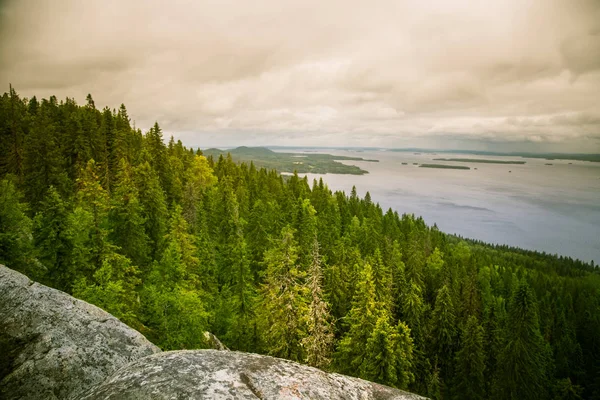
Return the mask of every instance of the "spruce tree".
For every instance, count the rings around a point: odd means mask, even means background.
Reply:
[[[390,314],[392,310],[392,275],[390,269],[386,263],[384,263],[380,250],[377,248],[371,260],[371,264],[373,269],[373,276],[376,289],[376,299],[380,306],[388,311]]]
[[[77,191],[75,203],[75,207],[69,215],[65,235],[71,244],[71,263],[68,273],[70,282],[74,283],[79,279],[84,278],[91,279],[95,271],[101,268],[106,257],[115,251],[115,246],[108,241],[109,229],[108,213],[110,209],[109,196],[105,189],[101,185],[94,160],[90,160],[80,172],[80,176],[77,180]]]
[[[456,317],[452,300],[448,287],[444,284],[438,291],[435,305],[430,322],[432,329],[431,335],[432,337],[432,345],[435,353],[439,355],[442,367],[448,365],[451,357],[457,345],[457,325]]]
[[[439,364],[441,371],[440,375],[442,394],[446,393],[451,382],[449,381],[452,375],[453,362],[453,356],[458,343],[457,321],[451,296],[448,287],[445,285],[438,290],[435,306],[430,320],[431,332],[431,348]]]
[[[310,292],[311,301],[309,305],[308,336],[302,341],[306,354],[305,362],[310,365],[315,367],[324,369],[328,367],[331,361],[332,348],[334,336],[332,323],[328,305],[323,298],[322,285],[322,276],[321,261],[319,253],[319,244],[315,235],[313,242],[312,253],[312,262],[308,271],[308,288]]]
[[[48,191],[46,197],[41,205],[41,211],[35,216],[33,233],[34,243],[37,250],[38,258],[46,270],[45,279],[50,285],[61,290],[67,290],[70,286],[68,272],[70,263],[71,251],[71,243],[67,237],[69,211],[67,202],[65,202],[55,188],[51,186]]]
[[[139,194],[132,178],[132,168],[126,160],[122,158],[117,169],[113,185],[112,202],[112,207],[109,216],[112,229],[110,236],[114,242],[120,246],[120,252],[131,260],[137,266],[146,266],[150,261],[148,257],[150,240],[144,228],[146,221],[143,215],[144,211],[141,203],[139,199]]]
[[[414,355],[414,345],[410,329],[404,322],[399,321],[396,328],[396,341],[395,345],[396,359],[396,371],[397,379],[396,386],[402,389],[407,389],[414,382],[415,378],[413,371],[415,366]]]
[[[365,345],[371,336],[374,330],[378,319],[382,316],[382,312],[375,299],[375,286],[371,264],[366,263],[359,275],[356,291],[353,298],[352,307],[346,318],[346,322],[349,326],[347,333],[342,338],[338,344],[336,356],[336,363],[338,368],[343,372],[351,375],[355,375],[363,370],[363,365],[367,357]]]
[[[266,266],[264,282],[261,288],[262,303],[260,309],[260,322],[264,333],[265,349],[269,354],[301,362],[305,357],[301,342],[307,335],[308,312],[307,289],[304,283],[305,273],[300,270],[298,263],[298,252],[293,229],[287,226],[282,229],[280,239],[276,240],[273,247],[265,253],[264,260]]]
[[[547,397],[548,379],[546,373],[548,366],[548,350],[543,338],[540,333],[536,298],[527,282],[521,282],[515,290],[508,308],[508,318],[505,332],[506,336],[506,343],[499,356],[499,365],[496,383],[496,394],[503,399],[542,399]]]
[[[149,258],[156,260],[160,258],[164,243],[164,239],[167,229],[168,212],[164,193],[161,187],[158,176],[147,161],[134,168],[133,173],[134,182],[139,194],[139,199],[143,209],[144,229],[150,240],[150,251]]]
[[[468,320],[462,334],[460,350],[456,353],[456,378],[452,392],[456,393],[456,398],[471,400],[486,398],[485,361],[486,357],[485,354],[484,331],[475,316],[471,316]]]
[[[374,329],[366,343],[365,352],[366,356],[364,361],[361,366],[360,377],[375,382],[391,386],[396,386],[398,379],[396,368],[397,363],[396,359],[397,355],[396,348],[397,335],[394,331],[393,327],[389,325],[388,321],[389,317],[384,314],[378,318]]]

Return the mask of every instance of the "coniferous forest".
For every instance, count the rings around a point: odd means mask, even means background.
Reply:
[[[0,263],[24,273],[35,280],[64,291],[107,310],[165,350],[204,348],[205,330],[216,334],[230,349],[267,354],[413,391],[437,399],[600,399],[600,277],[596,266],[576,260],[462,239],[426,225],[421,218],[381,209],[375,199],[329,190],[322,180],[310,182],[295,175],[288,177],[222,156],[215,160],[172,139],[166,143],[158,123],[145,133],[134,127],[123,104],[118,110],[98,109],[90,95],[83,106],[68,98],[22,99],[11,89],[0,100]]]

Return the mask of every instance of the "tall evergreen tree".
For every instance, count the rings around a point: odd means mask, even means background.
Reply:
[[[393,328],[389,325],[387,315],[381,315],[378,319],[376,325],[367,342],[365,351],[366,355],[364,362],[361,366],[361,377],[372,381],[391,386],[395,386],[398,381],[396,366],[396,359],[397,355],[394,343],[398,340]]]
[[[455,394],[456,398],[471,400],[486,398],[485,364],[484,335],[484,331],[475,316],[470,316],[462,334],[460,350],[456,353],[456,380],[452,390]]]
[[[526,282],[522,282],[515,290],[508,309],[508,319],[506,329],[506,343],[499,357],[499,367],[496,382],[496,395],[502,399],[542,399],[547,397],[548,379],[546,373],[548,366],[548,349],[540,333],[536,299],[530,287]]]
[[[45,199],[41,205],[41,211],[35,216],[33,235],[35,246],[37,250],[38,258],[46,270],[45,276],[48,283],[52,286],[61,290],[66,290],[70,287],[68,274],[71,257],[71,243],[67,237],[69,211],[66,203],[55,188],[52,185],[49,189]]]
[[[331,362],[331,358],[334,335],[333,334],[333,327],[327,303],[323,300],[322,285],[322,278],[321,261],[319,253],[319,244],[315,235],[311,254],[313,259],[308,272],[308,288],[310,292],[311,300],[309,306],[308,335],[302,342],[306,352],[306,363],[317,368],[327,368]]]
[[[112,205],[110,213],[110,221],[112,228],[111,237],[114,243],[120,243],[122,254],[129,258],[135,265],[144,266],[150,262],[148,255],[150,252],[149,246],[150,240],[144,228],[146,221],[143,215],[144,211],[141,203],[139,199],[139,194],[132,177],[133,172],[131,167],[123,157],[119,163],[113,184]]]
[[[303,282],[306,274],[300,270],[298,263],[298,252],[293,229],[288,226],[282,229],[281,236],[265,254],[264,259],[266,266],[264,281],[261,289],[262,303],[260,310],[260,320],[264,333],[265,347],[267,352],[272,355],[298,361],[303,360],[305,356],[300,342],[307,336],[308,311],[307,289]]]
[[[382,316],[382,312],[375,300],[375,286],[371,264],[366,263],[363,269],[359,274],[359,278],[351,309],[346,317],[346,321],[349,326],[348,331],[338,344],[336,356],[337,367],[342,371],[349,374],[354,375],[364,370],[364,365],[367,355],[365,345],[375,329],[378,319]]]
[[[151,259],[159,259],[163,248],[167,225],[168,212],[164,193],[160,185],[159,177],[147,161],[134,168],[133,176],[139,195],[139,199],[143,209],[144,228],[146,233],[150,240],[150,253],[149,255]]]

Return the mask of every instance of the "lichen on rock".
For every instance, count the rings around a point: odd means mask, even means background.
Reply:
[[[190,351],[173,351],[156,354],[136,361],[118,371],[103,383],[81,396],[80,400],[115,399],[133,400],[138,399],[278,399],[389,399],[416,400],[422,397],[378,384],[337,374],[327,373],[318,369],[281,359],[254,354],[231,351],[205,350],[192,350]]]
[[[0,399],[64,399],[101,382],[110,374],[132,361],[160,351],[158,347],[146,340],[143,336],[100,308],[76,299],[65,293],[34,282],[22,274],[0,265]]]

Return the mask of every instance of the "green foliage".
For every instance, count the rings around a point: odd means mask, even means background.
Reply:
[[[272,355],[297,361],[303,360],[305,356],[301,342],[307,335],[307,326],[309,315],[307,287],[304,285],[305,273],[299,269],[298,261],[298,250],[294,236],[294,231],[291,227],[287,226],[282,229],[280,239],[275,241],[273,247],[265,253],[264,260],[266,267],[264,281],[260,291],[262,298],[259,316],[261,327],[264,333],[265,350]]]
[[[12,266],[16,269],[38,276],[37,271],[33,268],[31,234],[32,223],[30,219],[26,214],[27,208],[25,204],[21,202],[22,196],[12,181],[8,179],[2,179],[0,182],[0,263]]]
[[[319,245],[315,235],[311,252],[312,260],[308,273],[308,288],[310,292],[311,301],[308,308],[309,312],[308,327],[308,335],[302,342],[306,352],[306,363],[312,366],[320,368],[324,368],[328,367],[331,361],[332,348],[334,338],[332,325],[328,305],[323,299],[321,261],[319,253]]]
[[[363,269],[359,273],[358,281],[351,308],[346,318],[346,322],[349,326],[348,331],[343,338],[339,342],[336,356],[338,368],[344,372],[353,375],[360,371],[363,371],[363,364],[367,356],[365,345],[375,329],[377,321],[382,313],[375,300],[375,286],[371,264],[366,263]]]
[[[135,291],[136,286],[140,283],[138,278],[139,272],[136,267],[131,265],[130,261],[125,257],[118,254],[113,254],[104,260],[102,267],[95,272],[90,282],[84,277],[75,282],[73,290],[73,295],[81,299],[94,304],[102,308],[133,327],[140,328],[138,320],[138,311],[139,305],[137,301],[137,295]]]
[[[362,175],[368,172],[356,166],[343,164],[338,160],[352,160],[375,161],[377,160],[367,160],[357,157],[334,156],[327,154],[314,154],[298,156],[297,154],[289,153],[274,152],[265,148],[257,148],[239,147],[235,149],[227,151],[212,148],[204,150],[204,154],[216,157],[230,153],[235,160],[241,162],[248,162],[253,161],[256,166],[271,169],[275,169],[278,171],[292,173],[296,171],[299,173],[319,173],[323,174],[328,173]]]
[[[69,212],[67,205],[55,188],[52,185],[48,190],[46,198],[41,205],[41,211],[34,217],[34,227],[33,234],[34,242],[38,255],[38,259],[42,264],[46,271],[45,277],[51,285],[60,289],[65,290],[69,287],[69,271],[71,259],[72,247],[72,243],[67,236]]]
[[[374,329],[366,343],[366,356],[364,362],[361,366],[360,376],[369,380],[387,385],[394,386],[397,382],[395,342],[397,338],[392,328],[387,321],[387,317],[382,314],[379,318]]]
[[[167,146],[158,123],[145,134],[134,128],[123,105],[116,111],[97,109],[90,95],[82,107],[72,99],[22,99],[12,90],[0,97],[0,262],[108,310],[165,349],[204,348],[204,330],[214,332],[232,349],[266,353],[412,390],[433,398],[552,399],[596,399],[600,393],[600,278],[597,267],[577,260],[461,239],[427,226],[422,218],[382,210],[367,193],[362,199],[356,193],[331,192],[322,180],[310,183],[296,174],[287,177],[258,166],[263,158],[282,165],[289,161],[327,168],[343,168],[328,156],[314,155],[305,159],[254,149],[237,149],[231,157],[186,148],[172,137]],[[256,165],[233,162],[252,158],[262,151]]]
[[[460,350],[456,353],[456,380],[452,389],[457,398],[472,400],[480,399],[485,397],[486,390],[485,383],[485,367],[484,330],[478,322],[477,317],[471,316],[468,320],[462,334]]]
[[[496,381],[497,389],[500,398],[513,399],[542,399],[547,397],[548,379],[547,373],[549,366],[549,353],[547,345],[540,333],[536,299],[529,285],[523,282],[515,290],[508,309],[508,318],[505,333],[505,345],[499,356],[498,376]]]

